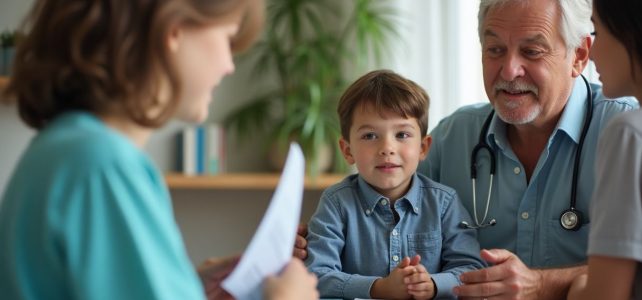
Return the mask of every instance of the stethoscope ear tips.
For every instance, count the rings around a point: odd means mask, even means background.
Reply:
[[[496,219],[492,219],[486,224],[481,224],[474,226],[465,221],[463,221],[459,223],[459,227],[463,229],[478,229],[487,227],[491,226],[495,226],[497,223]]]
[[[473,228],[465,221],[463,221],[459,223],[459,227],[463,229],[469,229]]]

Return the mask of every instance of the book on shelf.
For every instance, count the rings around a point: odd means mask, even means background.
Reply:
[[[197,126],[187,126],[179,133],[178,142],[178,159],[178,171],[186,175],[211,175],[223,173],[225,170],[225,134],[222,125],[218,124],[205,124]]]

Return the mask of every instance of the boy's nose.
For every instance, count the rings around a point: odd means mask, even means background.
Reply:
[[[392,142],[386,141],[384,141],[383,144],[382,146],[381,144],[380,155],[392,155],[395,153],[394,148],[391,143]]]

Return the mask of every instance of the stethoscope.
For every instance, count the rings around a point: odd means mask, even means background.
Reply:
[[[486,138],[491,121],[494,115],[494,110],[491,110],[482,127],[479,137],[478,144],[473,148],[471,156],[471,170],[472,192],[475,225],[471,225],[464,221],[460,222],[460,226],[473,229],[483,228],[496,225],[497,221],[493,218],[486,222],[487,217],[492,194],[493,179],[496,169],[496,153],[486,141]],[[587,103],[587,109],[578,147],[577,147],[575,156],[571,190],[571,196],[569,208],[563,211],[560,216],[560,224],[565,230],[576,231],[581,227],[583,215],[576,207],[577,188],[581,154],[584,142],[593,113],[593,99],[591,86],[585,77],[581,75],[587,89],[589,101]],[[476,200],[477,159],[478,153],[484,149],[490,156],[490,175],[489,190],[483,217],[480,222],[478,218]]]

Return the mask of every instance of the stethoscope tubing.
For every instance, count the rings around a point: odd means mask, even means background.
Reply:
[[[473,149],[471,156],[471,166],[472,196],[475,222],[475,226],[469,225],[465,222],[461,223],[467,228],[482,228],[495,225],[497,220],[493,219],[488,223],[485,223],[488,215],[492,192],[493,179],[496,169],[496,153],[486,141],[489,127],[494,115],[494,110],[491,110],[482,127],[480,132],[478,144]],[[584,81],[588,94],[588,99],[587,108],[581,134],[574,161],[574,167],[572,176],[571,193],[569,208],[563,211],[560,217],[560,224],[565,229],[575,231],[581,227],[582,213],[576,209],[577,189],[579,177],[579,172],[581,160],[581,155],[584,143],[593,114],[593,98],[592,89],[587,79],[582,75],[580,75]],[[490,180],[485,209],[481,222],[479,222],[477,211],[476,198],[477,160],[478,153],[482,150],[487,151],[490,157]]]

